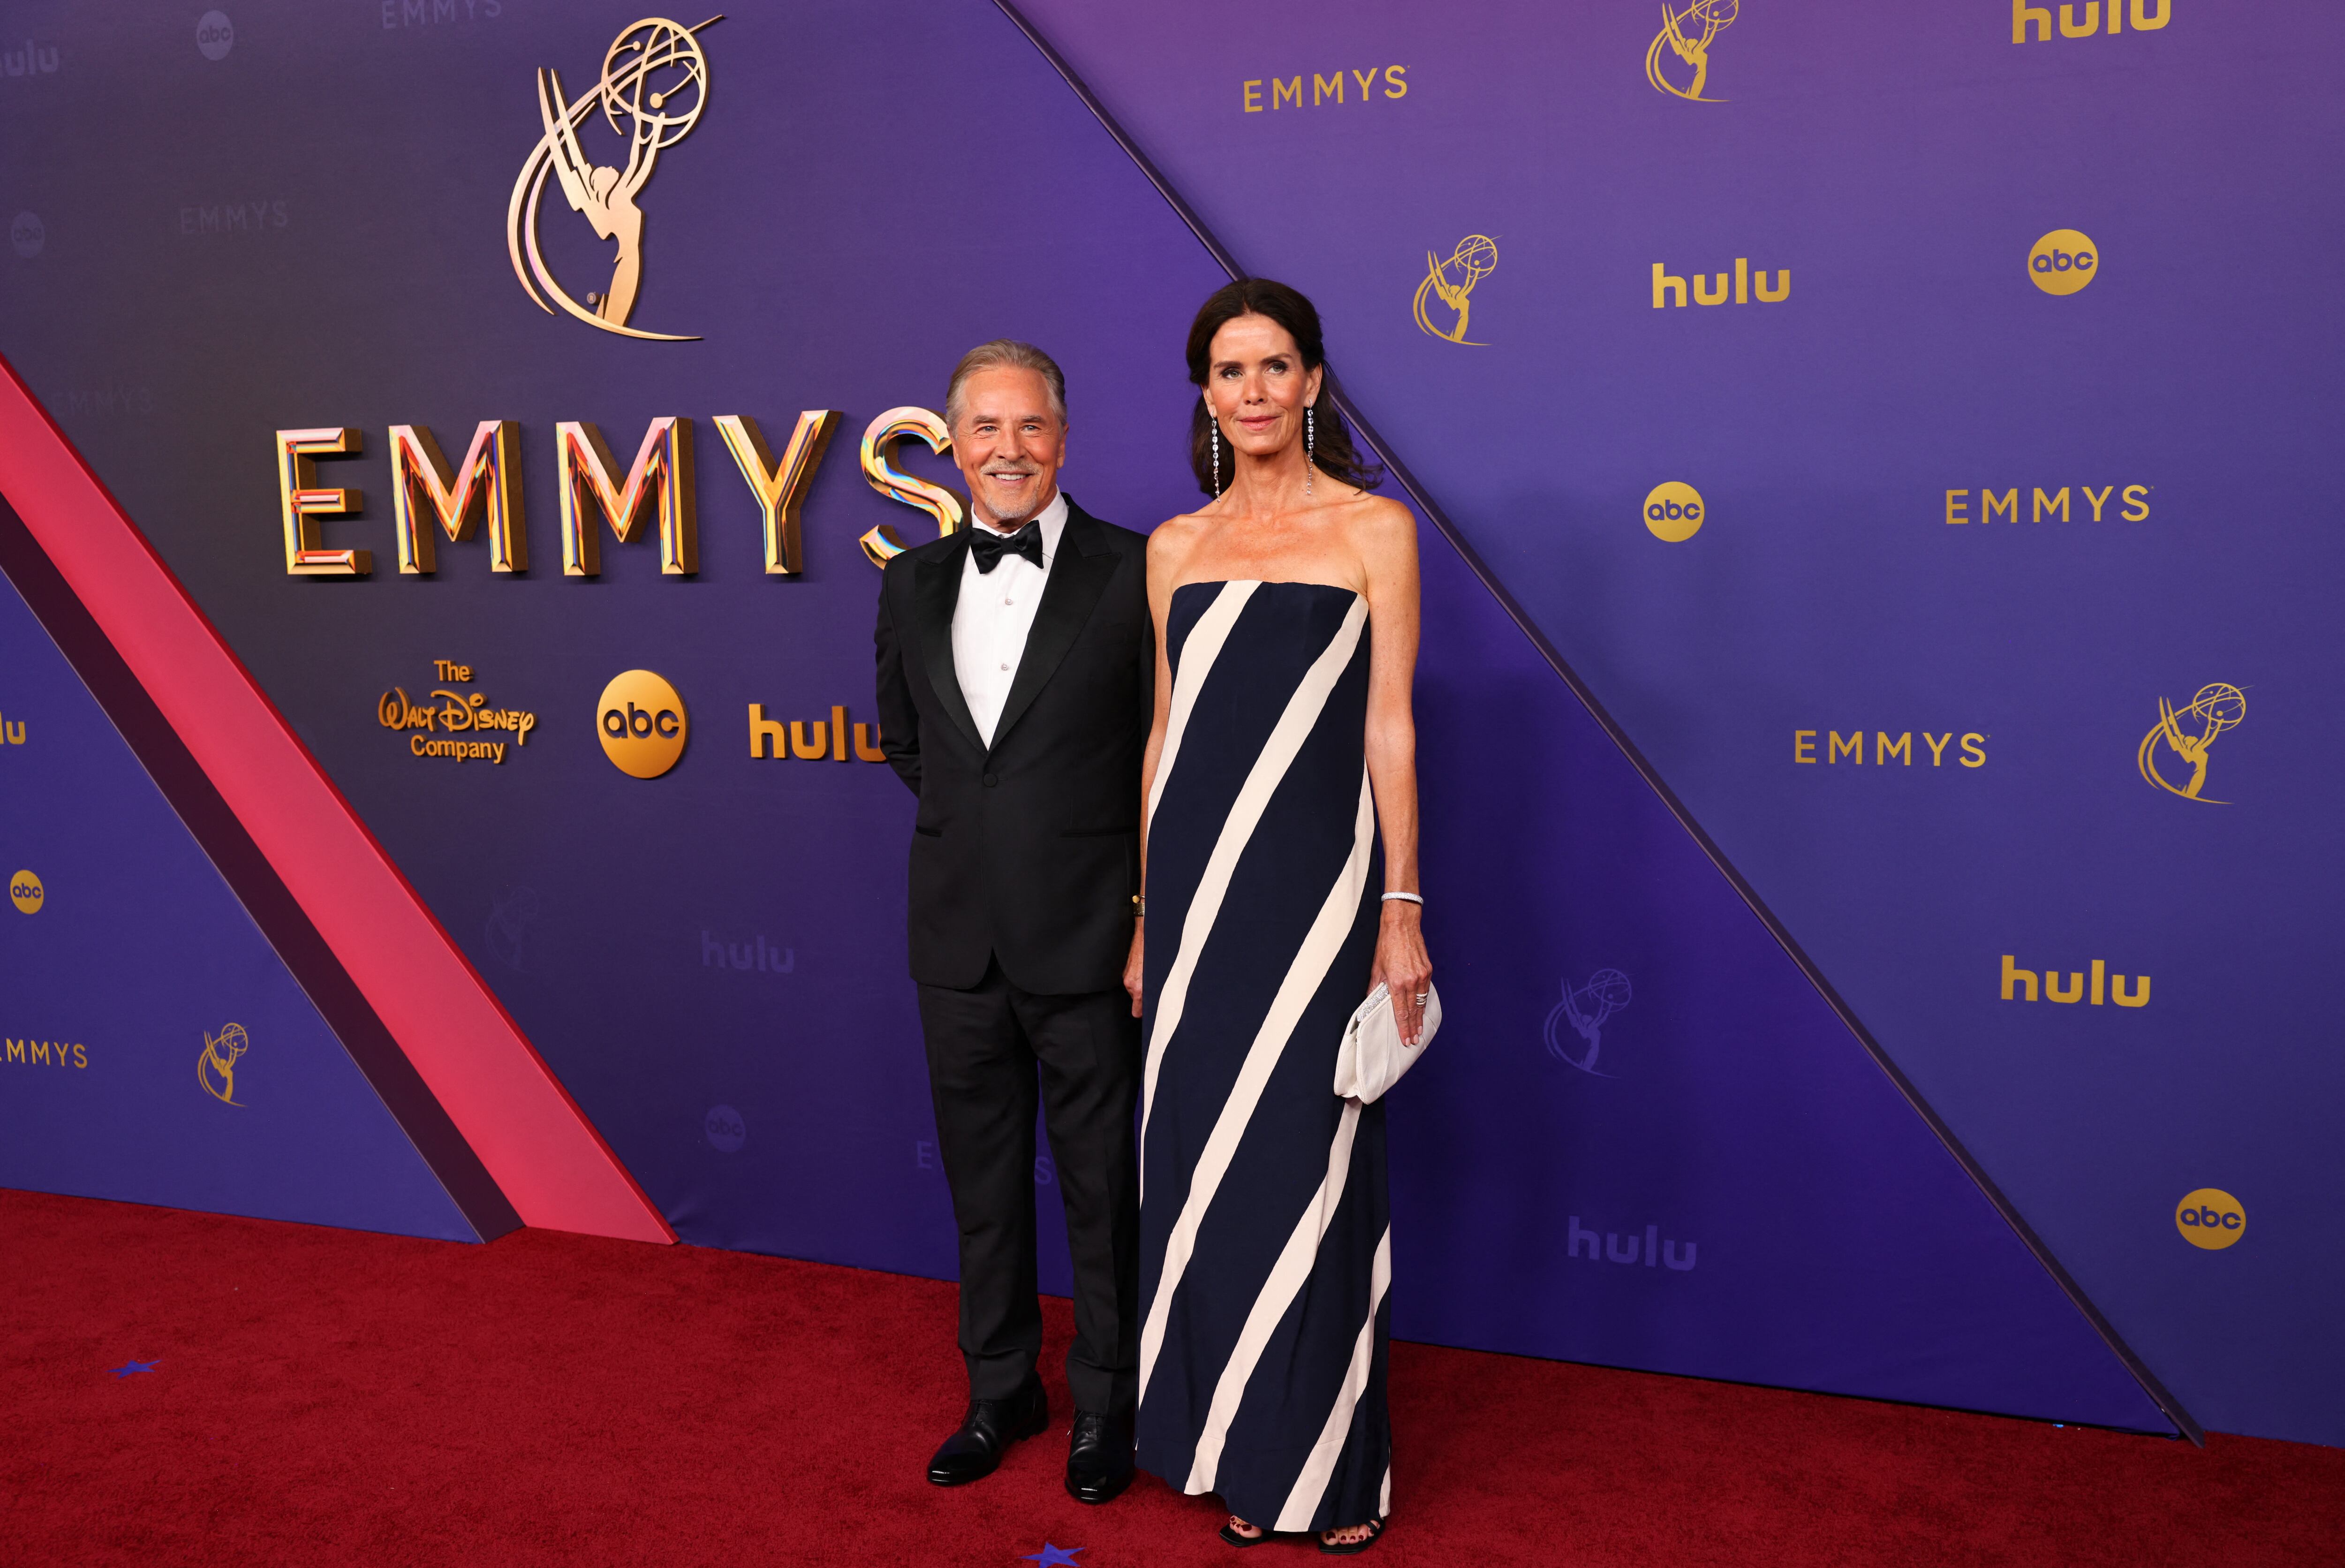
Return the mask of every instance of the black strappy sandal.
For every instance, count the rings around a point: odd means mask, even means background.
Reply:
[[[1365,1552],[1380,1538],[1385,1527],[1385,1522],[1381,1520],[1365,1522],[1370,1533],[1359,1542],[1338,1544],[1329,1543],[1323,1534],[1319,1541],[1319,1550],[1323,1554],[1336,1555],[1355,1555]]]
[[[1250,1537],[1238,1533],[1230,1522],[1225,1522],[1219,1531],[1220,1538],[1232,1546],[1243,1548],[1260,1545],[1272,1539],[1272,1532],[1266,1529],[1259,1530],[1258,1533]]]

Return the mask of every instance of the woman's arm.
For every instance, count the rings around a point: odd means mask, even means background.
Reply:
[[[1371,615],[1372,649],[1365,750],[1385,853],[1385,891],[1420,892],[1413,685],[1420,627],[1419,576],[1415,517],[1404,506],[1387,500],[1370,500],[1355,529]],[[1382,982],[1388,989],[1401,1037],[1413,1045],[1420,1036],[1423,1008],[1416,998],[1428,990],[1433,969],[1422,936],[1422,906],[1406,900],[1384,901],[1371,985]]]
[[[1154,633],[1154,689],[1151,728],[1143,755],[1141,785],[1139,843],[1141,886],[1144,896],[1150,799],[1168,727],[1172,685],[1167,649],[1167,619],[1179,556],[1185,554],[1185,531],[1176,518],[1150,535],[1147,556],[1147,589],[1150,613]],[[1122,981],[1131,998],[1133,1016],[1142,1015],[1144,918],[1136,920]]]

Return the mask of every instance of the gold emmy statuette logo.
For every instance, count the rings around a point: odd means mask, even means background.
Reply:
[[[2244,1234],[2246,1219],[2243,1205],[2233,1195],[2218,1188],[2201,1188],[2187,1194],[2178,1205],[2174,1220],[2182,1237],[2195,1247],[2206,1250],[2222,1250],[2237,1243]]]
[[[2221,733],[2238,727],[2244,718],[2245,701],[2242,689],[2223,682],[2202,687],[2188,706],[2178,711],[2165,697],[2158,698],[2160,719],[2144,737],[2137,749],[2137,767],[2145,780],[2177,796],[2203,803],[2229,803],[2201,796],[2208,774],[2208,750]],[[2161,761],[2161,749],[2190,769],[2187,782],[2175,782],[2176,764]]]
[[[2028,259],[2029,277],[2046,294],[2064,297],[2080,291],[2096,277],[2099,257],[2091,238],[2076,229],[2063,229],[2046,233],[2033,245]]]
[[[667,341],[698,341],[690,337],[645,331],[627,326],[641,280],[644,214],[636,203],[661,151],[678,143],[694,129],[705,105],[708,80],[707,63],[695,34],[719,20],[719,15],[691,28],[660,17],[639,20],[624,28],[608,48],[598,84],[575,104],[565,101],[558,76],[549,67],[537,71],[537,90],[544,132],[524,163],[510,197],[508,224],[509,257],[526,293],[549,313],[558,309],[604,331],[640,339]],[[599,237],[616,241],[615,265],[608,288],[578,303],[555,280],[539,248],[536,218],[548,174],[557,178],[572,209],[584,215]],[[611,129],[628,141],[624,168],[592,163],[580,145],[576,128],[599,107]]]
[[[1674,10],[1663,0],[1663,26],[1650,46],[1646,58],[1647,79],[1656,90],[1690,101],[1715,102],[1725,101],[1702,96],[1709,66],[1709,47],[1717,36],[1738,20],[1740,0],[1688,0],[1681,9]],[[1670,79],[1661,65],[1664,48],[1693,70],[1690,85],[1681,87]]]
[[[680,759],[688,737],[688,720],[684,701],[670,682],[652,672],[637,669],[621,673],[605,687],[597,704],[598,731],[606,757],[624,772],[639,779],[655,779],[669,771]]]
[[[9,883],[10,901],[19,911],[27,915],[36,913],[43,908],[46,894],[41,880],[28,869],[16,872]]]
[[[248,1035],[241,1025],[231,1022],[215,1037],[208,1033],[198,1064],[198,1081],[205,1091],[224,1103],[240,1106],[245,1103],[233,1099],[235,1065],[249,1048]]]
[[[1475,233],[1461,239],[1446,260],[1427,251],[1427,273],[1416,290],[1412,310],[1415,322],[1425,333],[1460,345],[1483,346],[1467,339],[1472,290],[1496,269],[1497,252],[1493,239]],[[1444,331],[1427,315],[1427,295],[1436,296],[1456,316],[1454,328]]]
[[[1668,543],[1681,543],[1692,537],[1702,526],[1707,510],[1700,494],[1690,485],[1680,482],[1667,482],[1655,487],[1646,497],[1643,509],[1644,524],[1654,536]]]

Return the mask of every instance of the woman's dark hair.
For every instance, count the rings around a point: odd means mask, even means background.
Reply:
[[[1223,324],[1244,315],[1260,315],[1288,331],[1301,352],[1304,371],[1325,369],[1316,407],[1325,409],[1330,418],[1316,424],[1314,459],[1318,469],[1343,483],[1371,490],[1382,482],[1382,469],[1356,451],[1346,423],[1335,407],[1335,372],[1326,368],[1319,312],[1300,291],[1274,280],[1254,278],[1232,282],[1210,296],[1195,317],[1187,341],[1188,379],[1202,390],[1207,382],[1212,341]],[[1192,466],[1202,492],[1214,494],[1211,446],[1212,418],[1202,397],[1192,405]],[[1234,468],[1224,466],[1225,486]]]

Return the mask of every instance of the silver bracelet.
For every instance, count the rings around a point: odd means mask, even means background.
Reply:
[[[1387,891],[1381,896],[1385,901],[1402,901],[1416,904],[1422,908],[1425,902],[1424,899],[1418,894],[1413,892],[1398,891]]]

